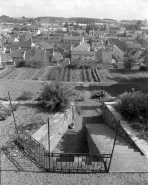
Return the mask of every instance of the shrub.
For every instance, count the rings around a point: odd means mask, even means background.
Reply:
[[[15,99],[19,101],[20,100],[25,101],[31,99],[32,99],[33,94],[29,91],[23,91],[23,93],[18,97]]]
[[[11,115],[11,111],[10,107],[5,107],[4,105],[0,104],[0,121],[4,120],[8,117],[6,116],[10,116]]]
[[[47,84],[44,86],[40,95],[40,99],[42,100],[40,105],[47,108],[51,111],[63,111],[69,107],[69,103],[73,95],[75,95],[74,89],[70,87],[64,83],[55,81],[56,82],[51,82],[51,84]]]
[[[116,101],[115,108],[116,109],[119,111],[124,118],[130,121],[135,120],[140,118],[145,119],[145,118],[148,119],[148,95],[142,93],[137,91],[138,92],[134,92],[135,91],[131,92],[126,92],[119,96],[119,99]]]
[[[35,68],[39,68],[43,67],[43,62],[41,60],[34,57],[30,57],[29,60],[26,60],[25,65],[27,67]]]

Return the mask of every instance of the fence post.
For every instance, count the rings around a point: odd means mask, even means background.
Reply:
[[[117,137],[120,124],[120,119],[117,126],[116,134],[114,139],[113,146],[111,154],[111,156],[108,168],[108,172],[109,172],[112,159],[114,151],[116,141]]]
[[[12,104],[9,91],[8,90],[8,94],[11,107],[12,112],[15,125],[15,127],[17,135],[18,137],[18,131],[15,118]]]
[[[49,171],[50,169],[50,131],[49,118],[48,119],[48,145],[49,157]]]

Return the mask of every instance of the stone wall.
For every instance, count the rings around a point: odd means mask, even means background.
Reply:
[[[125,122],[124,118],[122,117],[120,113],[115,110],[113,106],[114,102],[107,102],[105,103],[104,103],[103,107],[102,116],[104,120],[105,123],[112,129],[116,132],[117,130],[117,126],[118,128],[118,135],[122,137],[123,139],[129,143],[137,150],[143,154],[143,153],[135,143],[132,139],[127,133],[124,128],[123,129],[122,123]]]
[[[71,124],[72,120],[72,106],[69,106],[71,107],[64,112],[66,113],[58,113],[54,115],[50,121],[50,152],[52,152],[57,145],[61,139],[63,135],[64,135],[68,128],[68,125]],[[48,145],[48,124],[46,124],[42,126],[37,132],[32,135],[32,137],[36,140],[47,150],[49,150]]]
[[[96,145],[91,136],[86,127],[85,125],[86,132],[87,140],[87,141],[89,149],[89,153],[92,154],[100,154],[100,153],[97,146]]]

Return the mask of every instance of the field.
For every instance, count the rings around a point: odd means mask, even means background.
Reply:
[[[112,78],[111,77],[108,71],[104,69],[105,70],[100,70],[97,68],[85,68],[85,67],[81,69],[73,69],[58,67],[46,67],[38,69],[36,68],[19,68],[11,67],[13,68],[8,68],[0,72],[0,79],[3,80],[29,80],[48,81],[57,81],[76,82],[104,82],[108,81],[108,78]]]
[[[126,82],[135,80],[138,81],[136,80],[148,79],[148,71],[131,71],[127,72],[116,70],[110,70],[110,74],[114,80],[117,80],[118,82],[124,80],[128,81]]]

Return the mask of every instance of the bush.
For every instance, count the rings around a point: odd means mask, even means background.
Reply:
[[[31,99],[32,99],[33,94],[29,91],[23,91],[23,92],[20,96],[15,99],[19,101],[21,100],[24,101]]]
[[[25,66],[28,67],[35,68],[39,68],[43,66],[43,65],[42,61],[39,60],[34,57],[30,57],[30,59],[29,60],[25,62]]]
[[[57,82],[51,82],[51,84],[47,84],[44,86],[40,95],[40,99],[42,100],[40,105],[47,108],[51,111],[63,111],[69,107],[69,103],[72,98],[73,95],[75,95],[74,89],[70,87],[64,83],[55,81]]]
[[[0,121],[4,120],[8,117],[6,116],[10,116],[11,115],[11,111],[10,107],[5,107],[4,105],[0,104]]]
[[[142,121],[144,119],[148,119],[148,95],[142,93],[137,91],[138,92],[134,92],[134,91],[132,92],[126,92],[119,96],[119,99],[116,101],[115,108],[116,109],[120,112],[123,117],[128,120],[131,121],[139,120],[139,117]]]

